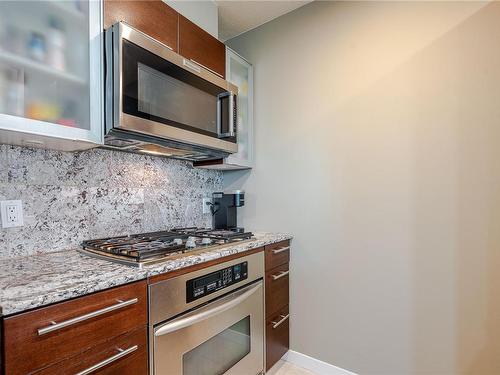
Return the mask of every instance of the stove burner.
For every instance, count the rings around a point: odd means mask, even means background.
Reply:
[[[140,265],[146,263],[161,261],[169,256],[179,254],[195,249],[249,239],[254,235],[250,232],[242,233],[229,230],[216,230],[191,227],[185,228],[177,228],[170,231],[163,231],[93,240],[84,241],[82,245],[84,252],[119,261],[128,264]]]
[[[190,234],[188,235],[204,238],[217,239],[224,240],[227,242],[231,240],[236,240],[249,239],[254,235],[250,232],[239,232],[230,230],[210,229],[202,229],[194,227],[189,227],[187,228],[176,228],[172,229],[172,233],[173,232],[184,234]]]

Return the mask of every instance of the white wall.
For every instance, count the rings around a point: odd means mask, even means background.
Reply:
[[[162,0],[167,4],[188,19],[218,39],[218,9],[216,3],[211,0],[192,1],[190,0],[175,1],[169,0]]]
[[[361,374],[499,375],[500,371],[500,3],[467,2],[315,2],[228,42],[230,46],[255,64],[255,142],[256,166],[252,172],[236,172],[225,176],[226,187],[246,189],[246,206],[241,209],[240,222],[250,230],[290,231],[295,235],[291,265],[291,346],[295,350]]]

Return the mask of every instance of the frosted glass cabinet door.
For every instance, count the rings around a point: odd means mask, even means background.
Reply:
[[[238,142],[238,153],[232,155],[227,158],[227,163],[245,168],[251,168],[253,165],[253,66],[247,61],[229,48],[226,48],[226,79],[238,87],[237,107],[238,109],[237,130]]]
[[[100,0],[52,0],[16,1],[0,1],[0,143],[8,143],[69,150],[87,148],[102,143],[102,5]]]

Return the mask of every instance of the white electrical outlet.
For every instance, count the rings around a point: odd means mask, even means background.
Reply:
[[[0,201],[0,207],[2,227],[5,228],[17,227],[23,225],[23,219],[22,200],[8,200],[6,201]]]
[[[211,208],[212,198],[203,198],[203,214],[210,214],[211,212]]]

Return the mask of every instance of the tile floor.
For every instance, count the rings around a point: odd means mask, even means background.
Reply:
[[[281,360],[267,372],[266,375],[318,375],[310,371],[294,365],[290,363],[283,360]]]

